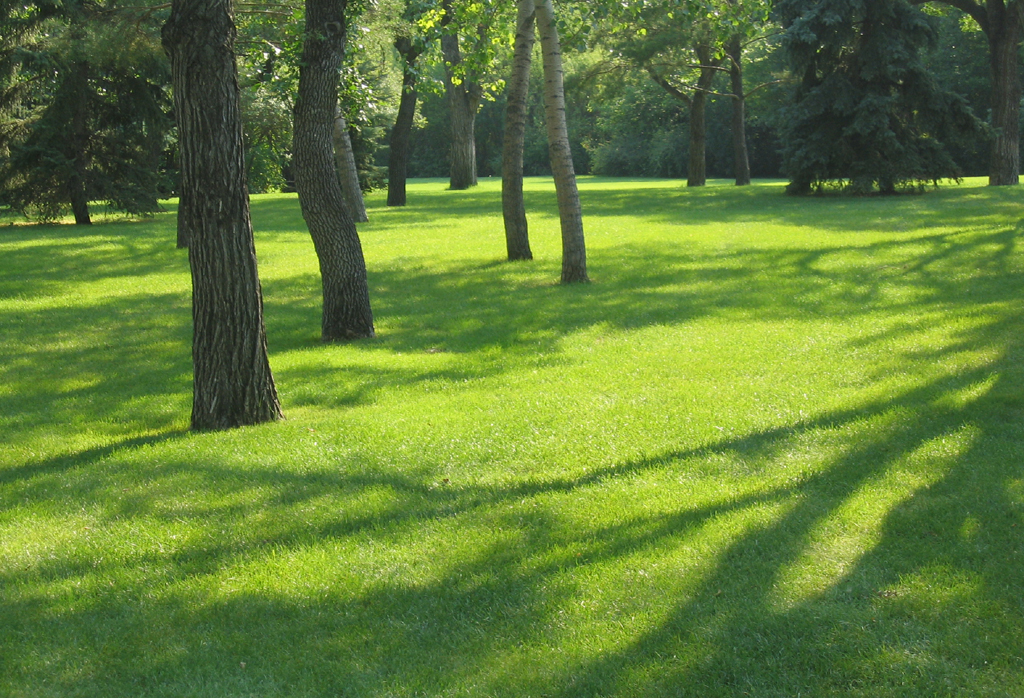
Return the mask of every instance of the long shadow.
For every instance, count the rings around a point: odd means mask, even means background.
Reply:
[[[122,278],[138,278],[140,283],[149,275],[189,268],[186,253],[176,250],[168,215],[163,214],[152,220],[108,222],[91,226],[56,225],[20,227],[14,232],[5,232],[0,238],[0,250],[3,256],[3,269],[0,273],[0,299],[67,293],[72,284]]]
[[[553,365],[565,360],[560,346],[564,337],[595,326],[612,334],[646,327],[678,325],[712,316],[737,321],[803,321],[821,319],[852,324],[880,310],[893,317],[921,318],[956,307],[981,309],[1006,301],[1021,271],[1007,265],[1016,245],[1017,231],[1010,229],[969,236],[937,234],[907,242],[894,240],[870,244],[867,249],[842,245],[800,249],[758,249],[709,253],[642,245],[623,245],[606,253],[616,261],[599,284],[571,287],[538,283],[535,271],[526,267],[465,263],[440,271],[425,269],[378,270],[370,275],[377,319],[385,325],[378,340],[357,345],[360,352],[447,353],[456,361],[441,371],[381,370],[353,366],[342,370],[305,361],[279,372],[284,385],[332,385],[337,405],[356,405],[380,389],[440,379],[461,380],[486,377],[524,367]],[[267,323],[272,347],[282,351],[316,347],[314,331],[319,321],[317,301],[303,296],[309,277],[290,277],[266,282]],[[887,326],[883,334],[867,335],[863,342],[874,342],[923,329],[911,320]]]
[[[0,573],[1,588],[18,589],[30,582],[81,583],[91,592],[78,605],[13,596],[0,599],[0,620],[34,641],[6,653],[12,667],[23,667],[25,651],[54,653],[85,627],[98,641],[76,653],[92,669],[88,675],[57,675],[50,684],[67,693],[127,690],[107,677],[181,692],[183,677],[198,677],[222,693],[316,690],[355,695],[426,692],[439,695],[470,684],[494,695],[718,695],[827,694],[867,687],[877,695],[902,694],[884,687],[901,683],[921,695],[950,686],[960,695],[978,694],[983,684],[963,684],[963,666],[982,655],[962,636],[930,638],[931,674],[878,653],[913,648],[937,624],[921,608],[904,608],[897,585],[938,564],[981,578],[941,612],[963,615],[964,633],[1014,625],[972,618],[970,612],[997,604],[1010,613],[1020,609],[1021,560],[1012,556],[1018,541],[1005,528],[1023,523],[1019,504],[1006,495],[1006,480],[1021,477],[1021,442],[982,433],[971,450],[928,467],[947,472],[887,512],[880,540],[820,592],[787,607],[776,598],[786,570],[812,549],[813,532],[863,488],[901,468],[920,447],[969,426],[984,430],[1021,417],[984,397],[959,409],[928,408],[950,388],[930,385],[856,409],[721,441],[709,447],[602,467],[575,478],[558,477],[500,487],[430,483],[428,473],[405,475],[371,464],[304,474],[241,469],[225,464],[164,460],[152,472],[132,474],[120,469],[78,474],[64,485],[79,503],[103,503],[108,527],[140,525],[149,520],[208,522],[208,534],[164,550],[153,545],[121,560],[64,559]],[[575,575],[606,568],[643,550],[668,550],[703,527],[751,509],[779,506],[783,515],[726,543],[696,589],[664,601],[671,610],[665,619],[613,653],[536,674],[518,674],[509,663],[559,645],[560,615],[578,604],[586,587]],[[600,497],[604,485],[719,452],[772,460],[803,434],[852,429],[842,453],[800,479],[722,496],[699,506],[568,528],[559,510],[580,497]],[[253,562],[274,565],[317,545],[366,546],[376,539],[394,545],[393,562],[318,573],[306,564],[306,591],[285,595],[221,588]],[[997,663],[1012,662],[1021,638],[993,639],[981,654]],[[194,488],[215,492],[234,505],[196,505],[164,496]],[[401,551],[411,540],[436,538],[438,562],[409,560]],[[904,615],[917,627],[887,635],[872,629],[873,618]],[[494,539],[460,553],[459,528],[491,531]],[[360,497],[387,490],[393,499],[385,508],[359,515]],[[100,582],[126,566],[140,571],[129,585],[106,591]],[[866,433],[857,426],[895,412],[914,415]],[[45,498],[53,485],[39,481],[18,493],[29,500]],[[974,386],[996,367],[956,377],[957,387]],[[790,666],[790,685],[772,685],[779,662]],[[327,491],[334,494],[328,512],[309,508]],[[962,521],[978,519],[978,534],[964,541]],[[592,623],[592,632],[610,631],[616,618]],[[268,667],[261,657],[289,658]],[[197,602],[196,584],[210,596]],[[997,367],[1020,358],[1013,351]],[[229,645],[218,628],[231,628]]]
[[[641,216],[653,222],[696,224],[765,222],[852,233],[900,232],[930,227],[976,228],[1015,218],[1017,203],[1012,192],[992,191],[988,188],[949,185],[914,196],[882,197],[786,197],[781,185],[773,183],[744,187],[722,184],[700,188],[687,188],[684,181],[670,180],[635,181],[630,187],[612,188],[602,178],[589,187],[587,179],[581,179],[580,188],[584,217]],[[488,184],[472,190],[456,192],[436,191],[422,194],[406,208],[371,207],[370,212],[377,214],[364,229],[371,235],[379,227],[403,226],[415,229],[430,221],[471,215],[495,218],[493,234],[500,238],[502,234],[500,192],[494,184]],[[557,216],[557,206],[553,186],[548,178],[527,178],[524,200],[530,214]]]
[[[391,335],[359,351],[424,351],[439,347],[468,359],[448,372],[351,370],[341,377],[356,384],[343,404],[358,404],[379,390],[444,376],[486,375],[561,358],[560,338],[602,324],[616,332],[722,314],[739,320],[813,318],[852,323],[879,308],[929,318],[950,308],[981,317],[928,357],[937,364],[966,349],[989,352],[990,358],[971,369],[952,367],[926,384],[850,408],[641,459],[603,463],[580,474],[514,478],[503,484],[437,481],[438,463],[397,468],[390,453],[349,452],[297,471],[274,467],[274,438],[210,458],[176,435],[121,439],[90,451],[62,453],[1,471],[4,510],[58,511],[72,525],[82,516],[112,536],[125,536],[117,557],[97,557],[78,528],[26,563],[16,548],[0,565],[0,693],[43,687],[52,695],[722,695],[1014,695],[1022,653],[1021,471],[1024,363],[1017,335],[1022,318],[1014,283],[1015,229],[963,237],[942,234],[872,247],[890,270],[864,261],[850,269],[828,264],[851,248],[724,252],[712,259],[640,246],[620,248],[623,264],[600,285],[578,288],[538,286],[527,271],[511,290],[494,282],[504,267],[463,265],[459,274],[397,271],[380,274],[375,284],[409,291],[377,306],[393,325]],[[112,403],[89,404],[96,392],[71,380],[87,369],[140,404],[151,424],[156,403],[188,391],[181,328],[160,318],[165,304],[187,313],[182,299],[142,296],[108,302],[85,354],[69,354],[55,344],[27,361],[8,348],[0,366],[18,396],[10,434],[48,419],[126,419],[129,413]],[[633,509],[622,521],[573,514],[581,499],[600,500],[612,485],[645,496],[641,481],[662,474],[667,487],[703,463],[725,455],[764,467],[737,490],[714,489],[702,500],[662,510]],[[680,547],[708,528],[747,518],[755,522],[718,542],[692,586],[654,595],[656,609],[633,609],[628,589],[646,583],[621,571],[638,551],[653,551],[680,565]],[[306,347],[309,329],[287,317],[311,312],[292,278],[267,284],[273,350]],[[33,346],[61,325],[74,335],[86,329],[74,308],[24,313],[4,346]],[[787,450],[815,437],[837,440],[818,463],[793,477],[780,473]],[[843,508],[877,487],[903,488],[880,514],[843,523]],[[822,548],[819,531],[846,524],[864,548],[855,554]],[[848,346],[885,346],[920,329],[912,324],[893,324]],[[282,374],[281,386],[327,380],[331,371],[310,366]],[[574,610],[592,600],[600,611],[572,628]],[[474,356],[493,346],[509,354],[505,366]],[[572,632],[619,637],[615,643],[573,639]],[[943,449],[969,431],[974,436],[966,450]],[[180,541],[165,532],[186,523],[192,535]],[[590,600],[595,577],[605,588],[604,599]],[[798,584],[810,568],[821,578]],[[137,332],[159,340],[131,343]],[[262,457],[258,469],[241,461]]]

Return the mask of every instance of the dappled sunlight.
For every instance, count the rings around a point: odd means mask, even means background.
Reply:
[[[975,429],[964,427],[957,432],[937,437],[921,445],[911,453],[900,454],[900,464],[890,463],[886,470],[866,480],[824,519],[810,530],[804,543],[805,549],[799,557],[779,569],[777,582],[768,601],[776,612],[786,612],[821,596],[840,582],[855,566],[861,558],[881,541],[881,529],[886,517],[894,507],[912,497],[916,492],[941,480],[956,461],[968,450],[977,434]]]
[[[690,192],[678,182],[582,182],[595,228],[629,214],[643,231],[594,245],[595,284],[558,286],[556,259],[515,265],[500,263],[500,204],[493,182],[466,193],[445,192],[446,181],[411,188],[408,209],[383,211],[371,196],[370,224],[362,226],[379,337],[349,344],[319,344],[319,278],[293,197],[253,197],[271,360],[287,420],[228,432],[185,433],[191,395],[187,264],[173,245],[173,219],[93,229],[88,238],[59,226],[37,239],[20,229],[0,243],[28,268],[0,270],[0,390],[7,407],[0,415],[0,629],[8,686],[44,687],[55,696],[98,691],[193,695],[342,695],[649,696],[1008,694],[1021,671],[1024,496],[1019,288],[1023,271],[1005,192],[979,187],[888,199],[791,199],[775,185]],[[526,182],[533,203],[549,205],[536,232],[555,230],[553,190],[541,180]]]

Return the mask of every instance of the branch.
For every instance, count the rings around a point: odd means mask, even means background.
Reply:
[[[792,79],[781,78],[774,80],[768,82],[762,83],[744,93],[744,99],[748,97],[758,91],[766,87],[776,84],[792,82]]]
[[[953,7],[972,17],[979,25],[984,32],[988,34],[990,28],[986,6],[978,3],[973,0],[909,0],[911,5],[920,5],[929,2],[936,2]],[[1013,3],[1020,5],[1019,1]]]
[[[692,104],[692,97],[678,89],[662,76],[657,73],[653,66],[646,64],[644,66],[652,80],[659,85],[675,98],[683,102],[688,106]]]

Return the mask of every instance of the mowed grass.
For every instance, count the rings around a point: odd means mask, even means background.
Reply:
[[[407,209],[387,209],[379,192],[368,199],[371,222],[361,228],[379,337],[330,347],[318,343],[320,295],[316,261],[293,195],[258,196],[252,202],[270,353],[286,421],[228,432],[191,434],[190,290],[186,255],[174,248],[174,210],[144,222],[0,227],[0,696],[552,696],[1024,696],[1024,261],[1019,190],[969,183],[914,197],[789,199],[775,183],[688,189],[679,182],[581,179],[592,285],[561,286],[555,197],[549,179],[527,181],[534,263],[505,263],[498,181],[451,193],[441,181],[413,182]]]

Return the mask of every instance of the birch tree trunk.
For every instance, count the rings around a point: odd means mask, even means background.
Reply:
[[[353,218],[356,223],[367,222],[368,220],[361,188],[351,140],[346,122],[341,112],[340,105],[336,104],[332,136],[336,167],[346,202]]]
[[[229,0],[173,0],[170,17],[162,29],[162,42],[170,57],[181,158],[183,196],[190,202],[191,222],[189,256],[193,288],[193,339],[194,395],[191,428],[201,430],[228,428],[279,419],[281,412],[267,356],[261,292],[249,213],[234,46],[235,29]]]
[[[543,62],[545,114],[551,164],[558,202],[562,239],[562,283],[587,282],[586,255],[581,209],[567,130],[563,83],[563,74],[560,47],[551,0],[539,0],[536,4],[536,19],[542,47]]]
[[[534,25],[535,13],[533,0],[517,0],[518,12],[512,70],[508,85],[506,116],[502,161],[502,204],[508,261],[531,260],[533,257],[529,242],[528,227],[523,196],[523,156],[527,110],[527,101],[532,52],[534,44]]]
[[[332,131],[338,99],[338,80],[345,40],[345,16],[346,0],[306,0],[306,21],[298,93],[294,114],[293,163],[301,210],[310,232],[319,261],[323,290],[322,340],[336,341],[375,336],[364,257],[353,218],[345,203],[344,196],[334,164]]]

